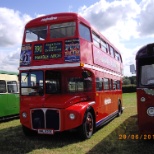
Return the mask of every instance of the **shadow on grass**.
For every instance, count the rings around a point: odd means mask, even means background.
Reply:
[[[147,135],[140,135],[138,130],[137,123],[137,115],[133,116],[132,116],[127,119],[119,126],[105,138],[91,149],[87,154],[111,154],[109,153],[116,154],[130,154],[130,153],[134,154],[138,154],[145,153],[143,154],[149,153],[153,153],[154,147],[154,136],[146,134]]]
[[[135,114],[135,116],[131,116],[128,118],[123,122],[113,131],[106,137],[104,138],[90,150],[86,153],[89,154],[130,154],[130,153],[134,154],[149,153],[153,153],[154,145],[154,136],[151,136],[152,140],[149,140],[147,135],[141,137],[143,138],[141,140],[140,137],[137,126],[137,118]],[[0,153],[10,154],[15,153],[19,154],[23,154],[31,152],[35,150],[44,149],[48,149],[50,150],[58,148],[62,148],[66,146],[71,144],[78,143],[81,141],[78,135],[74,132],[68,132],[58,133],[53,136],[42,135],[38,135],[33,137],[25,137],[22,131],[21,125],[19,124],[18,126],[10,127],[0,130]],[[94,139],[98,135],[100,135],[100,131],[104,128],[100,128],[94,135]],[[84,149],[85,144],[88,144],[88,141],[93,140],[93,138],[84,143],[83,146]],[[71,151],[74,152],[75,154],[75,151]],[[112,124],[111,122],[110,125]]]
[[[73,143],[79,142],[80,140],[76,133],[74,132],[70,132],[56,133],[56,134],[52,136],[48,135],[38,135],[31,137],[27,137],[23,134],[22,129],[22,128],[20,125],[15,127],[10,127],[6,129],[0,130],[0,153],[10,154],[15,153],[22,154],[30,152],[34,150],[39,149],[45,148],[47,149],[60,148],[64,146],[66,146]]]

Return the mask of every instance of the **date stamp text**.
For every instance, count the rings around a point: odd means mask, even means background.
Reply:
[[[133,140],[150,140],[154,139],[154,134],[150,135],[152,134],[139,134],[141,135],[137,134],[119,134],[118,139],[121,140],[130,140],[128,139]]]

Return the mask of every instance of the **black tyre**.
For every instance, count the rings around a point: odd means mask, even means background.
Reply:
[[[121,102],[119,102],[118,105],[118,116],[117,114],[118,118],[122,113],[123,112]]]
[[[84,123],[80,126],[79,131],[79,132],[81,139],[87,139],[91,138],[92,135],[94,130],[94,121],[92,113],[89,111],[88,110],[85,114],[83,122]]]

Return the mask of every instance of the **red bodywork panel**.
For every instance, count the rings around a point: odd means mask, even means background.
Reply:
[[[27,118],[26,119],[22,118],[22,115],[20,118],[21,123],[23,123],[26,127],[31,128],[32,128],[31,123],[31,110],[36,109],[47,109],[45,108],[51,109],[55,109],[59,111],[60,113],[60,129],[59,131],[69,130],[70,129],[75,128],[81,125],[83,120],[83,117],[85,112],[88,107],[95,104],[93,101],[91,105],[91,101],[87,101],[87,97],[83,95],[79,96],[68,95],[64,94],[66,95],[54,95],[43,97],[37,96],[39,97],[30,97],[32,98],[26,97],[22,97],[20,102],[21,102],[22,105],[20,109],[20,114],[24,113],[22,112],[27,112],[28,114]],[[74,113],[76,117],[73,121],[69,117],[69,115],[70,113]]]
[[[69,94],[54,94],[56,95],[49,94],[51,95],[40,96],[36,96],[32,97],[22,96],[20,100],[21,103],[27,105],[31,108],[37,108],[48,107],[53,108],[64,109],[68,107],[73,105],[74,104],[84,101],[88,100],[86,95],[80,95],[82,96],[78,95],[75,96],[72,94],[73,95]]]
[[[153,89],[143,88],[138,88],[137,91],[137,105],[138,119],[138,123],[139,129],[141,133],[149,134],[150,132],[150,134],[154,133],[154,114],[153,116],[149,116],[147,112],[148,108],[153,107],[154,107],[154,91]]]

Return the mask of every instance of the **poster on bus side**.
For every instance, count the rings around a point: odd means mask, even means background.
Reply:
[[[74,39],[70,40],[66,40],[65,43],[65,54],[64,58],[65,62],[79,62],[80,60],[80,50],[79,39]]]
[[[23,45],[21,50],[20,59],[20,66],[30,65],[31,61],[31,53],[32,53],[31,49],[31,45],[29,44],[25,45]]]

